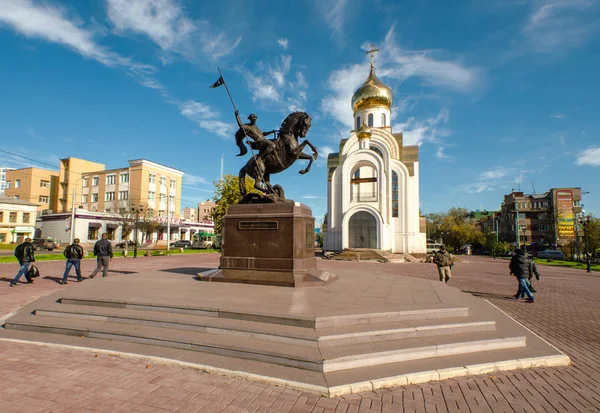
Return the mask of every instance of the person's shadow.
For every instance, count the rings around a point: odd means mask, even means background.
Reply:
[[[500,294],[496,294],[484,292],[470,291],[463,291],[463,292],[472,294],[474,296],[482,298],[507,300],[514,301],[515,301],[514,295],[508,296]]]

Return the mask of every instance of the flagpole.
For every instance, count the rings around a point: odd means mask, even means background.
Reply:
[[[220,79],[222,79],[228,95],[233,106],[235,111],[237,112],[237,109],[225,80],[219,67],[217,67],[218,71],[220,75]],[[254,152],[254,150],[250,144],[249,138],[248,137],[244,128],[243,127],[241,128],[244,134],[245,140],[246,138],[246,143],[250,149],[253,157],[256,163],[256,156]]]

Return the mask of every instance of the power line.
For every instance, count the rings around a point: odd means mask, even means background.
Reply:
[[[7,151],[0,149],[0,153],[1,152],[24,159],[34,162],[44,165],[49,166],[55,169],[56,169],[56,166],[48,163],[30,158],[17,154]]]

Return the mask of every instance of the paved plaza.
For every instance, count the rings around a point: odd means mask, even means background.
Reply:
[[[0,373],[4,381],[0,394],[0,411],[7,412],[406,412],[600,412],[600,320],[600,276],[579,270],[540,266],[542,280],[534,284],[538,291],[535,305],[515,300],[516,282],[508,273],[506,260],[494,260],[488,257],[466,257],[467,261],[456,265],[451,285],[489,301],[570,356],[573,364],[569,367],[539,368],[460,378],[358,394],[330,399],[262,383],[207,374],[202,372],[90,351],[82,351],[35,344],[0,341]],[[64,268],[64,262],[40,262],[41,277],[32,285],[23,284],[13,289],[7,286],[17,270],[17,264],[0,264],[0,319],[37,298],[64,288],[57,283]],[[132,277],[143,271],[164,270],[166,280],[172,272],[194,275],[199,268],[215,268],[218,263],[218,254],[113,259],[108,277]],[[339,272],[345,268],[362,269],[366,278],[375,273],[400,275],[433,280],[437,278],[436,267],[430,264],[384,264],[368,262],[340,262],[319,260],[318,267]],[[95,260],[85,260],[82,267],[84,277],[94,268]]]

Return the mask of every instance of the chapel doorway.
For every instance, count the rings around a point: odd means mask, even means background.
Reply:
[[[377,249],[377,222],[375,218],[371,213],[364,211],[360,211],[351,216],[349,223],[349,248],[362,248]]]

